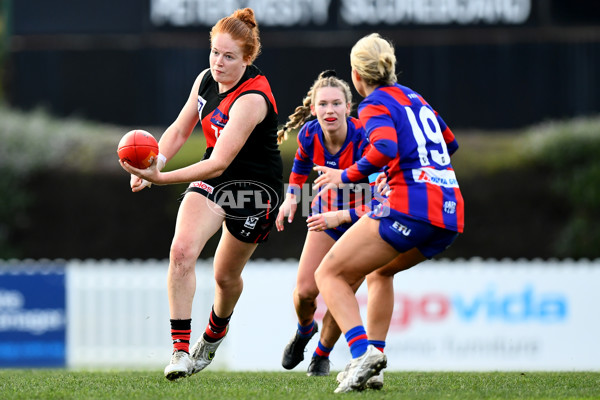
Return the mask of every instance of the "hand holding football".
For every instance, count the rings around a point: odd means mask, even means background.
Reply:
[[[120,160],[127,163],[132,166],[139,169],[145,169],[150,166],[159,153],[159,149],[157,141],[149,132],[142,130],[132,130],[123,136],[119,143],[117,152]]]

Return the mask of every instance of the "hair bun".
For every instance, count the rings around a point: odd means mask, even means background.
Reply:
[[[257,24],[253,10],[250,8],[244,8],[246,9],[237,10],[237,12],[235,12],[233,16],[237,18],[243,22],[247,25],[252,29],[258,26],[257,25]]]
[[[336,71],[334,70],[325,70],[320,74],[320,78],[337,77]]]

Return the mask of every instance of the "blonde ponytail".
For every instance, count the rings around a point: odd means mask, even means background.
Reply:
[[[378,33],[373,33],[362,38],[354,45],[351,51],[351,66],[363,79],[368,85],[389,85],[394,84],[397,80],[395,71],[396,65],[396,58],[394,48],[390,42],[383,38]]]

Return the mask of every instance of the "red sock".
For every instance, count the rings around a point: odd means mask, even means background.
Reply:
[[[218,317],[215,313],[213,308],[211,312],[207,326],[204,335],[204,339],[209,342],[215,342],[225,336],[227,332],[227,327],[231,318],[231,315],[225,318]]]
[[[189,354],[189,347],[191,331],[191,319],[183,320],[175,320],[171,319],[171,336],[173,341],[173,345],[174,351],[183,351]]]

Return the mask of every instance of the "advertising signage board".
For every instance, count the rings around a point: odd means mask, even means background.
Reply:
[[[49,269],[44,266],[39,266],[33,270],[21,264],[17,266],[0,266],[0,367],[64,367],[66,362],[66,329],[65,272],[64,266],[53,266]]]

